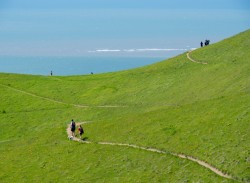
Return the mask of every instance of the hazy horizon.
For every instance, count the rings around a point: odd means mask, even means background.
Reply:
[[[102,56],[109,55],[146,56],[163,56],[176,50],[187,50],[198,47],[200,42],[210,38],[212,44],[250,28],[250,3],[246,0],[214,0],[203,2],[196,0],[190,2],[157,0],[156,1],[150,0],[141,2],[129,0],[125,1],[103,0],[82,1],[78,0],[69,1],[65,0],[39,0],[35,1],[29,0],[2,0],[0,4],[0,55],[19,56],[89,56],[98,55]]]

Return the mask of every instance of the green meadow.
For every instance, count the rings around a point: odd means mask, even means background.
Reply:
[[[72,76],[41,76],[0,73],[0,182],[129,182],[250,182],[250,71],[250,29],[235,36],[214,44],[191,51],[190,56],[195,60],[209,63],[205,65],[192,62],[187,59],[186,53],[148,66],[119,72],[92,75]],[[94,142],[105,142],[122,143],[154,148],[168,152],[182,153],[197,158],[210,164],[222,171],[232,176],[234,180],[221,177],[210,170],[194,162],[167,154],[161,154],[128,147],[101,145]],[[67,137],[66,129],[72,118],[77,122],[92,121],[83,125],[85,131],[84,138],[95,143],[87,144],[71,141]],[[89,107],[75,106],[71,104],[81,105]]]

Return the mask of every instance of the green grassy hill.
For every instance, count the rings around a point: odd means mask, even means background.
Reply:
[[[233,37],[212,45],[191,52],[190,56],[196,60],[209,63],[206,65],[195,63],[187,59],[186,53],[170,59],[152,65],[130,70],[112,73],[82,76],[52,77],[0,73],[0,182],[137,182],[235,182],[219,176],[196,163],[170,155],[164,155],[132,148],[94,144],[83,144],[67,140],[66,127],[72,118],[76,121],[93,121],[84,125],[85,135],[89,141],[96,142],[104,141],[131,144],[135,144],[139,146],[156,148],[168,152],[183,153],[207,162],[232,176],[239,181],[250,182],[250,139],[249,135],[250,127],[249,105],[250,101],[250,29]],[[90,106],[85,108],[71,104],[85,105]],[[111,106],[121,106],[116,108],[102,107],[106,105]]]

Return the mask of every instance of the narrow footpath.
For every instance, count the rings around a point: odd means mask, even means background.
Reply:
[[[190,53],[193,51],[189,51],[187,54],[187,58],[191,61],[195,63],[204,64],[204,65],[208,63],[205,62],[200,62],[195,60],[190,57]]]
[[[138,146],[133,144],[116,143],[108,142],[95,142],[95,144],[105,145],[118,146],[122,146],[134,148],[157,153],[161,154],[165,154],[174,156],[180,158],[187,159],[191,161],[195,162],[204,167],[209,169],[213,172],[220,176],[228,179],[235,180],[232,176],[229,175],[224,173],[211,165],[205,162],[194,157],[183,154],[180,154],[172,152],[163,151],[158,149],[147,147]],[[89,144],[94,143],[94,142],[82,140],[76,137],[73,137],[72,140],[77,142]],[[69,124],[66,130],[69,139],[71,136],[70,124]],[[75,125],[77,125],[91,123],[89,122],[80,122]]]
[[[23,93],[30,96],[38,98],[49,101],[57,103],[62,104],[68,105],[80,108],[94,107],[101,108],[116,108],[125,107],[127,106],[109,105],[95,106],[81,105],[77,104],[73,104],[67,103],[60,101],[45,97],[40,96],[35,94],[33,94],[29,92],[15,88],[7,85],[1,84],[0,85],[1,86],[2,86],[10,89],[17,92]]]

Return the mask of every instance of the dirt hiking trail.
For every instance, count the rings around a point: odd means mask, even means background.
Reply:
[[[204,64],[205,65],[209,63],[204,62],[200,62],[195,60],[190,57],[190,53],[193,51],[188,51],[190,52],[186,52],[188,53],[186,54],[188,59],[193,62],[195,63]]]
[[[73,136],[72,140],[75,141],[82,143],[91,144],[91,143],[103,145],[120,146],[124,146],[134,148],[157,153],[161,154],[165,154],[174,156],[180,158],[187,159],[191,161],[195,162],[204,167],[209,169],[216,174],[220,176],[228,179],[235,180],[232,176],[229,175],[224,173],[211,165],[205,162],[194,157],[183,154],[180,154],[172,152],[164,151],[154,148],[138,146],[133,144],[116,143],[108,142],[96,142],[81,140],[80,138],[74,137]],[[70,124],[69,124],[66,130],[69,139],[71,136],[71,131]],[[92,122],[80,122],[75,124],[78,126],[81,124],[85,124],[90,123]]]
[[[31,93],[23,90],[17,89],[13,87],[7,85],[1,84],[0,85],[2,86],[10,89],[17,92],[23,93],[30,96],[38,98],[49,101],[61,104],[68,105],[81,108],[93,107],[102,108],[115,108],[126,107],[126,106],[110,105],[93,106],[83,105],[76,104],[72,104],[56,100],[50,98],[44,97],[34,94]]]

